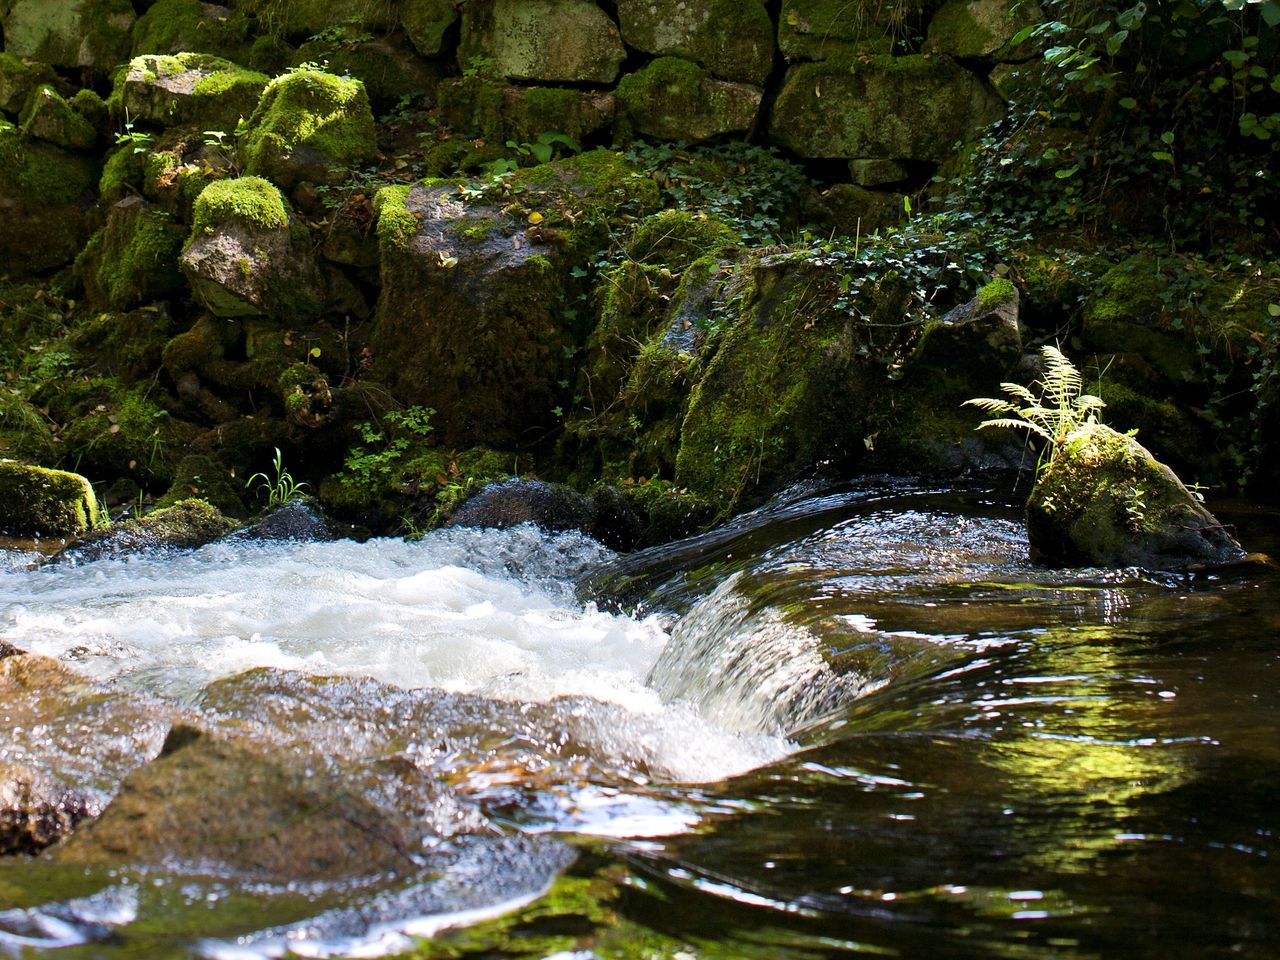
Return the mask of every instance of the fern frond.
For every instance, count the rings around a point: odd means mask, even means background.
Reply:
[[[974,398],[963,402],[962,406],[973,406],[994,413],[1007,413],[1014,414],[1019,413],[1019,408],[1008,401],[997,398]]]
[[[993,428],[1025,429],[1052,442],[1053,438],[1051,434],[1038,424],[1029,421],[1009,418],[999,418],[982,422],[976,429]]]
[[[1006,382],[1000,385],[1002,390],[1017,399],[1029,406],[1035,405],[1039,402],[1029,389],[1019,384]]]

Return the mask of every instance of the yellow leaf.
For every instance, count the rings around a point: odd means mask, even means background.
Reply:
[[[542,214],[536,211],[529,214],[528,218],[528,222],[535,225],[542,222],[544,218]]]

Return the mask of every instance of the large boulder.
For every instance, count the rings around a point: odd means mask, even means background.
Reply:
[[[91,302],[115,310],[127,310],[139,304],[175,295],[186,288],[178,267],[178,259],[186,234],[185,229],[168,213],[154,207],[140,196],[130,195],[111,208],[105,227],[92,238],[77,262]]]
[[[604,129],[613,122],[616,110],[616,99],[612,94],[561,87],[519,85],[477,77],[462,77],[442,81],[437,89],[437,97],[441,118],[452,131],[499,143],[511,138],[521,142],[536,142],[539,135],[548,132],[561,133],[579,142],[585,138]]]
[[[73,473],[24,464],[10,460],[0,460],[0,532],[13,537],[59,537],[83,535],[106,524],[105,514],[100,510],[92,486],[85,477]]]
[[[773,25],[762,0],[619,0],[617,7],[622,36],[628,45],[651,54],[678,56],[697,62],[718,78],[762,86],[772,67],[774,40]]]
[[[772,139],[802,156],[812,158],[880,158],[942,161],[952,154],[955,142],[972,140],[981,129],[1004,114],[1004,104],[979,77],[949,59],[919,55],[897,57],[877,56],[857,59],[850,65],[838,62],[804,63],[789,67],[773,109],[770,126]]]
[[[195,297],[217,316],[233,317],[263,314],[295,318],[312,318],[320,313],[324,300],[324,285],[305,228],[293,221],[280,190],[266,180],[253,176],[212,182],[201,192],[195,203],[192,231],[180,260]]]
[[[265,177],[287,189],[301,182],[326,183],[339,182],[351,168],[372,159],[377,151],[375,123],[363,82],[313,69],[297,69],[276,78],[267,85],[239,143],[239,153],[247,173]]]
[[[948,56],[964,58],[1000,58],[1013,57],[1022,53],[1022,44],[1016,51],[1010,43],[1019,32],[1044,20],[1044,13],[1034,0],[947,0],[930,21],[927,34],[929,43],[935,51]]]
[[[26,138],[11,124],[0,119],[0,261],[6,264],[5,269],[19,274],[40,272],[69,263],[84,245],[89,236],[88,210],[93,201],[98,178],[94,163],[87,158],[71,154],[51,144]],[[31,243],[34,236],[41,238],[38,244]]]
[[[622,498],[605,493],[596,497],[589,497],[565,485],[521,478],[512,478],[489,484],[465,501],[445,524],[449,527],[505,528],[529,522],[551,532],[578,530],[614,548],[628,549],[634,546],[640,532],[637,520]]]
[[[626,55],[616,24],[591,0],[494,0],[486,3],[468,3],[463,8],[459,65],[468,70],[483,62],[498,75],[517,80],[612,84]]]
[[[130,118],[164,126],[197,125],[203,129],[218,128],[228,133],[234,130],[239,119],[252,113],[270,78],[262,74],[244,69],[227,60],[204,53],[181,52],[173,55],[147,54],[135,57],[118,77],[115,89],[120,106]]]
[[[1103,425],[1092,422],[1077,429],[1063,440],[1033,489],[1027,505],[1027,527],[1032,559],[1049,565],[1134,566],[1160,570],[1182,570],[1226,565],[1241,561],[1246,554],[1232,536],[1167,467],[1133,438]]]
[[[502,187],[515,193],[466,197],[449,182],[386,188],[377,195],[383,289],[371,345],[377,368],[399,402],[435,409],[434,438],[448,447],[482,443],[508,448],[546,435],[553,427],[562,395],[558,382],[567,379],[567,361],[582,334],[570,310],[578,281],[570,271],[606,242],[606,225],[621,206],[642,213],[657,207],[657,186],[612,152],[600,150],[514,173]]]
[[[716,79],[694,63],[674,57],[662,57],[621,79],[616,90],[617,100],[634,133],[669,140],[700,141],[728,133],[749,131],[753,127],[763,98],[763,91],[758,87]]]
[[[239,62],[248,53],[251,21],[242,13],[234,11],[229,6],[200,0],[157,0],[145,10],[134,26],[132,34],[134,55],[176,54],[190,52],[212,54]]]
[[[130,47],[130,33],[137,18],[130,0],[11,0],[0,8],[5,11],[2,19],[5,49],[8,53],[60,67],[81,67],[104,72],[128,57]]]

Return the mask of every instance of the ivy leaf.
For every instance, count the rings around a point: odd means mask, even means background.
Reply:
[[[1075,175],[1080,169],[1079,164],[1066,168],[1060,169],[1055,172],[1055,177],[1058,179],[1067,179]]]

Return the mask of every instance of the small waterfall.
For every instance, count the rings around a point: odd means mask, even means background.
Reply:
[[[680,620],[650,673],[648,683],[665,699],[692,702],[710,721],[732,732],[782,735],[881,685],[853,673],[842,674],[835,671],[824,655],[822,640],[804,627],[788,622],[779,609],[752,601],[745,590],[747,575],[737,572],[699,602]]]

